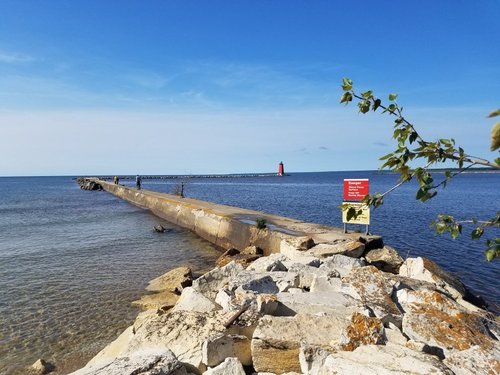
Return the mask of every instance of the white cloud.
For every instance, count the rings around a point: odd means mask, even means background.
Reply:
[[[0,63],[13,64],[17,64],[28,63],[34,61],[34,60],[35,59],[30,56],[22,54],[5,52],[4,51],[0,51]]]

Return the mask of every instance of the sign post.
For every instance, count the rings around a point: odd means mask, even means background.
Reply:
[[[344,232],[347,233],[347,224],[355,224],[366,225],[366,234],[369,234],[370,216],[370,207],[364,203],[361,202],[366,195],[369,194],[369,179],[344,179],[344,200],[342,206],[342,218],[344,225]],[[356,218],[347,219],[347,213],[350,208],[357,210],[357,214]]]

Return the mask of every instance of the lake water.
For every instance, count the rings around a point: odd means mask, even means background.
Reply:
[[[138,311],[130,306],[130,302],[140,297],[148,281],[174,267],[186,264],[200,270],[212,267],[219,251],[205,241],[107,193],[80,190],[71,177],[28,177],[24,178],[0,178],[0,374],[23,374],[22,368],[40,358],[53,360],[59,368],[59,373],[64,373],[79,367],[130,325]],[[488,263],[483,258],[484,241],[473,241],[465,234],[456,240],[434,234],[428,224],[440,213],[447,213],[462,218],[495,216],[500,200],[500,173],[460,175],[432,201],[423,204],[414,200],[415,186],[405,185],[390,195],[382,207],[372,212],[371,233],[383,235],[385,243],[397,248],[402,256],[424,256],[435,260],[446,269],[459,275],[467,286],[482,294],[497,311],[500,300],[498,281],[500,274],[500,261]],[[189,197],[247,208],[333,226],[341,226],[340,207],[343,178],[370,178],[370,192],[383,192],[396,182],[397,176],[372,172],[327,172],[323,173],[297,173],[284,177],[186,179],[185,193]],[[179,180],[143,180],[143,188],[170,193]],[[157,234],[151,228],[158,223],[173,229],[169,233]],[[125,184],[134,184],[129,180],[121,180]],[[500,235],[497,230],[491,237]]]

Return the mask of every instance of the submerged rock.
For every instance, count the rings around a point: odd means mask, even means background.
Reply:
[[[33,375],[44,375],[49,373],[55,370],[55,366],[51,363],[46,361],[43,359],[39,359],[28,368],[28,372]]]

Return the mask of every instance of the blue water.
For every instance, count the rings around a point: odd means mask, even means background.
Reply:
[[[22,367],[32,363],[39,357],[55,361],[61,375],[80,366],[131,324],[138,311],[130,306],[130,302],[140,297],[148,281],[174,267],[186,264],[198,269],[211,267],[219,251],[205,241],[107,193],[80,190],[71,177],[0,178],[0,374],[23,374]],[[447,213],[462,218],[494,216],[500,201],[500,174],[469,174],[459,176],[433,200],[424,204],[414,200],[415,186],[404,185],[389,196],[383,206],[372,213],[371,233],[383,235],[385,243],[397,248],[402,256],[425,256],[434,260],[451,272],[457,273],[468,286],[482,295],[493,305],[500,304],[498,281],[500,274],[500,261],[488,263],[483,258],[484,242],[472,241],[466,234],[456,240],[434,234],[428,225],[438,213]],[[368,172],[327,172],[323,173],[297,173],[284,177],[201,179],[186,179],[185,193],[189,197],[252,209],[332,226],[341,226],[342,183],[344,178],[369,178],[371,192],[388,190],[396,181],[397,176]],[[178,180],[143,180],[143,188],[171,193]],[[152,231],[152,226],[158,223],[173,230],[160,235]],[[121,180],[126,184],[134,184],[129,180]]]

